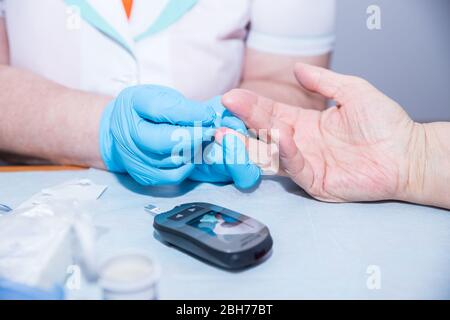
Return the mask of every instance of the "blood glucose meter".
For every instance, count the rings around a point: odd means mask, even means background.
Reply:
[[[213,264],[228,269],[240,269],[259,263],[271,249],[273,242],[268,228],[259,221],[234,211],[219,206],[206,203],[191,203],[178,206],[171,210],[157,215],[154,220],[154,227],[161,240],[181,249]]]

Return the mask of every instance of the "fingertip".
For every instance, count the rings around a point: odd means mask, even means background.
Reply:
[[[244,190],[248,190],[253,188],[259,183],[261,176],[261,172],[259,168],[257,166],[253,165],[248,165],[248,169],[246,171],[245,175],[240,179],[236,179],[235,182],[235,186],[239,189]]]
[[[237,132],[229,128],[223,127],[216,129],[215,140],[219,145],[222,145],[224,142],[224,138],[227,136],[231,136],[227,138],[229,143],[232,137],[236,137]]]
[[[227,144],[229,148],[230,147],[232,146],[236,147],[235,142],[235,141],[239,140],[238,144],[239,143],[242,144],[245,148],[246,144],[246,136],[239,132],[229,128],[223,127],[225,128],[220,128],[220,132],[219,137],[221,144]]]
[[[223,143],[223,140],[227,130],[227,128],[219,128],[216,130],[215,137],[215,141],[220,145],[224,144]]]
[[[226,106],[228,105],[232,105],[235,103],[235,99],[239,94],[241,90],[242,89],[234,89],[224,94],[221,99],[222,104]]]
[[[247,171],[246,180],[240,183],[240,188],[243,189],[249,189],[253,188],[258,185],[258,184],[261,180],[262,172],[261,174],[261,169],[256,165],[252,163],[248,163],[250,164],[247,164],[247,168],[246,173]]]
[[[221,129],[225,129],[223,132],[222,143],[227,150],[233,148],[233,149],[237,147],[236,144],[238,139],[237,136],[232,133],[231,129],[223,128]]]
[[[222,102],[225,107],[234,114],[238,116],[245,116],[247,108],[257,102],[257,96],[252,92],[247,90],[239,89],[234,89],[222,96]]]

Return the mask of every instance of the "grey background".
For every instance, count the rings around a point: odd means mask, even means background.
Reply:
[[[333,59],[333,68],[339,72],[352,74],[364,77],[389,96],[401,104],[408,112],[414,120],[424,122],[440,120],[450,121],[450,1],[445,0],[337,0],[338,11],[337,18],[337,40],[335,52]],[[372,4],[377,5],[381,8],[381,30],[369,30],[366,25],[368,15],[366,11],[367,7]]]

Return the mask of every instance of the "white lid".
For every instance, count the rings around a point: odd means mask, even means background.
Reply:
[[[105,262],[100,269],[100,286],[105,290],[124,293],[127,292],[134,292],[144,290],[151,289],[158,283],[160,276],[160,271],[159,267],[149,255],[139,252],[128,252],[113,257]]]

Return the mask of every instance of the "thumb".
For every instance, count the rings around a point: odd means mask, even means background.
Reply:
[[[342,104],[348,95],[350,93],[354,91],[352,86],[362,83],[362,79],[355,77],[336,73],[327,69],[302,63],[297,63],[294,69],[294,74],[301,85],[308,90],[322,95],[327,98],[332,99]]]
[[[285,125],[284,127],[280,128],[278,137],[274,136],[272,137],[279,148],[279,154],[281,167],[283,168],[285,173],[296,183],[306,191],[309,192],[313,186],[314,180],[314,174],[310,164],[304,157],[294,140],[294,132],[292,128]]]

